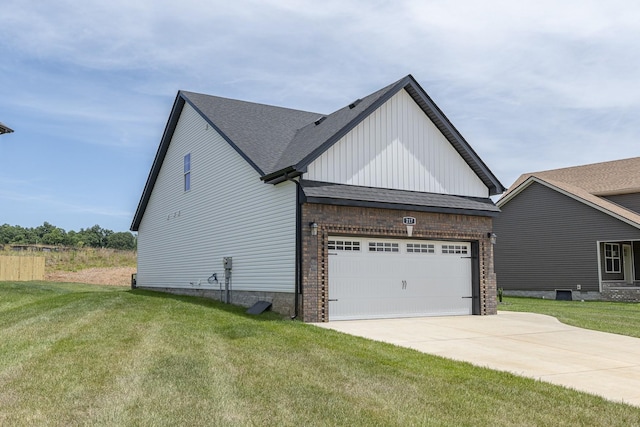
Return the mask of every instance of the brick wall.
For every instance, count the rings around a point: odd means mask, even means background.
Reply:
[[[327,243],[329,235],[342,235],[395,238],[407,238],[406,226],[402,224],[402,218],[406,216],[415,217],[417,222],[413,229],[412,239],[477,241],[479,245],[480,301],[480,314],[496,314],[497,309],[496,294],[496,278],[493,268],[493,248],[487,235],[492,231],[492,217],[430,213],[412,211],[314,204],[307,203],[302,206],[302,293],[300,315],[305,322],[328,322],[328,258]],[[311,236],[309,225],[312,221],[318,224],[318,236]]]

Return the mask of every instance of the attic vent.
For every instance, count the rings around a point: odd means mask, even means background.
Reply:
[[[357,100],[350,104],[349,103],[349,108],[352,109],[356,107],[362,100],[361,99],[357,99]]]
[[[327,117],[325,116],[321,116],[321,117],[317,119],[314,123],[316,126],[322,123]]]

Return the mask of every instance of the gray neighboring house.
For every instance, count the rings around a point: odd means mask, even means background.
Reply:
[[[497,203],[502,212],[493,224],[499,240],[495,250],[495,270],[505,294],[555,297],[556,290],[571,290],[573,299],[595,299],[640,301],[640,157],[521,175]]]
[[[14,132],[13,129],[12,129],[0,122],[0,134],[10,133]]]
[[[138,266],[135,287],[209,297],[247,306],[263,300],[272,303],[274,310],[311,322],[366,318],[480,314],[496,314],[496,285],[493,270],[492,223],[499,210],[489,197],[504,192],[504,187],[411,75],[405,77],[328,115],[181,91],[177,95],[131,227],[138,235]]]

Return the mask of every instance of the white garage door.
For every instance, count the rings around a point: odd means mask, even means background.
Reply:
[[[459,242],[329,237],[329,320],[450,315],[470,315],[472,310],[471,243]]]

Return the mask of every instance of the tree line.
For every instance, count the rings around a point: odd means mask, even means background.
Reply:
[[[41,226],[30,228],[5,224],[0,226],[0,244],[33,245],[41,244],[46,245],[77,247],[109,248],[123,250],[132,250],[136,248],[136,238],[131,232],[116,232],[103,228],[98,225],[77,231],[72,230],[68,232],[45,221]]]

